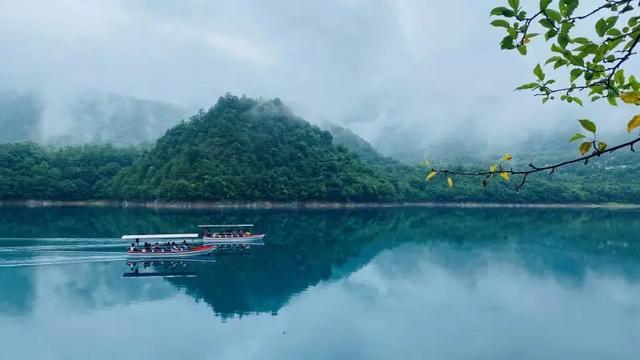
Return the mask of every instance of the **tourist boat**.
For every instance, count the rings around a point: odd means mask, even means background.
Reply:
[[[198,227],[202,229],[202,238],[204,244],[229,245],[264,245],[263,240],[266,234],[258,233],[253,233],[248,230],[254,226],[253,224],[215,224],[213,225],[198,225]]]
[[[216,249],[217,245],[199,243],[195,243],[195,240],[199,240],[199,234],[163,234],[141,235],[126,235],[122,236],[122,240],[133,241],[128,251],[128,259],[147,259],[182,258],[209,255]],[[175,246],[166,246],[166,242],[170,244],[175,243]]]

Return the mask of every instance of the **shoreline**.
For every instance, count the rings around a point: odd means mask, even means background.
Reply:
[[[260,201],[249,202],[181,201],[164,202],[160,201],[124,201],[102,200],[78,200],[74,201],[62,200],[12,200],[10,201],[0,201],[0,207],[24,207],[31,208],[54,207],[105,207],[128,208],[171,209],[356,209],[379,208],[408,208],[412,207],[421,208],[522,208],[545,209],[565,208],[570,209],[640,209],[640,204],[598,203],[495,203],[473,202],[391,202],[387,203],[341,202],[304,201],[298,202],[282,202]]]

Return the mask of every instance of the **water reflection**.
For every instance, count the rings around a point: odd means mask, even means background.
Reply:
[[[160,212],[99,209],[84,212],[73,209],[34,209],[40,217],[61,220],[38,223],[39,231],[61,239],[15,239],[21,231],[32,236],[32,225],[21,208],[12,212],[4,210],[0,223],[0,264],[33,263],[48,258],[47,251],[76,260],[78,252],[116,255],[127,247],[115,238],[122,233],[190,231],[195,224],[213,221],[223,223],[250,221],[267,234],[266,245],[238,253],[215,255],[215,261],[128,263],[121,259],[110,262],[66,264],[54,266],[0,267],[0,317],[37,317],[45,309],[58,308],[60,315],[49,314],[53,319],[74,312],[110,311],[117,315],[136,304],[161,304],[167,311],[179,311],[192,328],[232,337],[224,328],[202,320],[202,305],[212,315],[265,340],[245,348],[239,339],[230,341],[241,356],[230,357],[293,358],[341,358],[394,357],[398,343],[409,344],[399,352],[409,358],[464,358],[474,354],[492,354],[491,358],[546,358],[561,354],[574,358],[626,358],[635,353],[640,332],[640,243],[635,237],[640,227],[636,212],[555,210],[449,209],[402,209],[343,211]],[[185,324],[176,321],[143,319],[169,327]],[[73,240],[87,235],[82,229],[89,229],[99,240]],[[313,357],[304,348],[322,349]],[[206,357],[221,354],[209,349]],[[464,348],[458,345],[461,338],[466,339]]]
[[[129,261],[125,264],[129,267],[129,271],[123,273],[122,277],[127,278],[137,278],[160,277],[166,278],[173,277],[196,277],[198,273],[188,270],[189,260],[169,260],[167,261]],[[211,262],[214,260],[208,260],[201,260]],[[195,262],[199,260],[191,260]]]

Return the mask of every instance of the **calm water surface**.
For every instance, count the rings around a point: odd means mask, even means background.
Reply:
[[[396,209],[345,211],[160,211],[121,209],[44,209],[0,208],[0,359],[498,359],[640,359],[640,212],[591,210],[443,209]],[[117,238],[124,233],[192,232],[198,223],[255,223],[258,230],[267,232],[266,245],[240,254],[223,254],[195,262],[139,264],[139,272],[176,276],[123,278],[131,269],[122,255],[127,245]]]

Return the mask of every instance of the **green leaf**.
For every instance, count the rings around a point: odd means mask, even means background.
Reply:
[[[522,55],[527,55],[527,47],[525,46],[520,46],[518,47],[517,48],[518,52]]]
[[[610,96],[608,96],[607,99],[610,105],[614,106],[618,106],[617,105],[616,97],[612,95]]]
[[[569,142],[573,142],[573,141],[585,138],[586,137],[582,134],[578,133],[574,134],[569,140]]]
[[[538,87],[538,83],[534,82],[525,84],[522,85],[517,87],[515,90],[524,90],[533,89]]]
[[[560,0],[559,5],[560,12],[561,12],[563,16],[568,17],[569,17],[578,6],[580,1],[576,0]]]
[[[501,27],[508,28],[510,27],[510,23],[503,19],[497,19],[493,21],[490,24],[495,27]]]
[[[554,23],[550,20],[546,18],[542,18],[544,19],[539,20],[540,25],[541,25],[546,28],[551,29],[555,29]]]
[[[601,37],[603,37],[608,29],[606,20],[602,18],[596,22],[595,27],[596,33]]]
[[[505,49],[510,50],[515,48],[516,46],[514,43],[514,39],[512,36],[508,35],[504,37],[501,42],[501,49]]]
[[[558,23],[562,21],[562,15],[557,11],[551,9],[547,9],[544,11],[547,16]]]
[[[540,10],[545,10],[549,5],[552,1],[553,0],[540,0]]]
[[[568,33],[564,32],[560,32],[560,33],[558,36],[558,43],[562,48],[566,48],[570,41],[570,37],[569,37]]]
[[[558,33],[557,30],[553,29],[548,31],[545,34],[545,40],[549,40],[551,38],[555,37],[557,34]]]
[[[545,64],[546,65],[552,62],[554,62],[558,60],[561,60],[562,58],[558,56],[554,56],[549,58],[545,61],[544,65]]]
[[[502,16],[503,15],[505,11],[509,11],[509,9],[505,7],[497,7],[493,9],[492,9],[490,13],[490,15],[498,16]]]
[[[622,69],[618,69],[620,70],[617,70],[614,76],[614,80],[619,86],[624,84],[625,82],[624,70]]]
[[[519,0],[508,0],[509,5],[511,6],[513,10],[517,10],[519,6]]]
[[[537,64],[534,69],[533,72],[533,73],[540,81],[544,80],[545,76],[545,75],[540,65],[541,64]]]
[[[576,79],[582,75],[583,71],[583,70],[578,68],[574,68],[570,73],[570,82],[573,83]]]
[[[576,43],[583,44],[583,45],[590,44],[591,42],[590,40],[584,37],[577,37],[572,39],[572,43]]]
[[[590,132],[595,133],[596,131],[596,124],[591,121],[587,119],[580,119],[579,121],[582,127],[586,130]]]
[[[577,97],[572,97],[572,100],[576,103],[581,106],[583,106],[583,103],[581,99]]]

